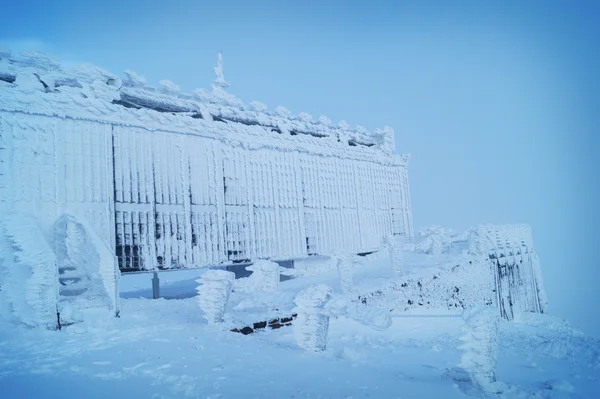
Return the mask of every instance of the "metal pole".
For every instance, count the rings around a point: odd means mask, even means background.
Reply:
[[[154,272],[153,274],[152,283],[153,299],[158,299],[160,296],[159,277],[157,272]]]

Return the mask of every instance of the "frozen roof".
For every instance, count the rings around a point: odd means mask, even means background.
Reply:
[[[161,80],[159,88],[149,87],[143,77],[134,72],[126,70],[124,79],[96,66],[84,65],[74,69],[67,69],[56,60],[39,52],[28,52],[15,56],[8,50],[0,49],[0,109],[7,111],[39,112],[44,114],[143,125],[151,129],[160,129],[166,125],[170,127],[179,126],[183,129],[200,130],[210,124],[219,124],[220,134],[228,134],[242,130],[274,139],[285,138],[287,142],[310,143],[320,146],[334,146],[339,150],[391,157],[395,150],[393,129],[387,126],[370,132],[363,127],[350,128],[343,120],[336,126],[324,115],[317,120],[305,113],[293,115],[285,108],[280,106],[271,111],[263,104],[255,101],[247,104],[225,90],[230,84],[224,79],[222,57],[219,52],[216,78],[210,90],[198,89],[192,94],[181,93],[179,85],[167,80]],[[409,156],[402,156],[401,161],[406,162]]]

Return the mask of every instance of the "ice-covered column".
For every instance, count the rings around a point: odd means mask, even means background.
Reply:
[[[198,292],[198,303],[200,307],[205,313],[205,317],[209,324],[219,323],[222,322],[232,288],[232,283],[235,278],[235,274],[224,270],[209,270],[203,274],[201,279],[196,280],[200,285],[196,288]]]
[[[296,296],[295,301],[297,306],[295,309],[298,315],[294,324],[294,335],[298,346],[306,350],[313,351],[324,351],[326,348],[329,323],[329,316],[324,313],[324,306],[330,300],[332,293],[331,289],[324,285],[318,285],[305,289]]]
[[[404,265],[404,247],[406,243],[405,240],[406,240],[404,236],[397,236],[389,235],[386,240],[386,246],[388,247],[390,255],[393,270],[396,277],[399,277],[403,275]]]
[[[251,278],[255,285],[255,290],[263,292],[275,292],[279,290],[280,274],[280,266],[274,262],[266,260],[259,260],[254,262],[252,266],[245,268],[253,272]]]
[[[352,293],[354,289],[353,272],[354,268],[359,263],[353,262],[351,258],[347,256],[336,256],[338,273],[340,281],[340,285],[343,293],[346,294]]]
[[[498,330],[499,318],[497,309],[494,307],[478,307],[467,310],[463,313],[463,318],[465,322],[461,339],[463,342],[459,348],[464,351],[459,366],[467,372],[473,381],[478,384],[485,390],[489,390],[496,381],[496,372],[498,345]]]

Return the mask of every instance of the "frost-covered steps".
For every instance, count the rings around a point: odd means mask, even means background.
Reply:
[[[59,304],[61,323],[70,324],[86,320],[86,314],[95,313],[108,315],[112,312],[117,312],[116,305],[116,264],[113,256],[102,256],[101,253],[106,251],[92,235],[87,226],[72,215],[62,215],[55,224],[55,243],[58,260],[58,281],[60,285],[60,300]],[[112,273],[102,273],[104,269],[112,270]]]

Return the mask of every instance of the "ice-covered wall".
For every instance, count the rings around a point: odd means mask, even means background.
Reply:
[[[38,218],[45,236],[50,240],[53,221],[66,211],[89,224],[93,230],[117,254],[121,270],[204,266],[248,259],[286,259],[338,252],[366,252],[380,248],[384,238],[390,234],[413,235],[407,175],[407,156],[392,155],[393,130],[387,128],[369,133],[363,128],[351,129],[343,124],[334,127],[326,117],[314,122],[306,113],[295,117],[281,107],[270,113],[258,102],[247,106],[226,92],[222,84],[213,85],[213,92],[198,90],[195,97],[179,94],[174,84],[165,83],[161,90],[144,87],[143,79],[130,71],[124,83],[120,78],[98,68],[89,66],[66,72],[57,62],[36,53],[0,59],[0,209],[30,212]]]

